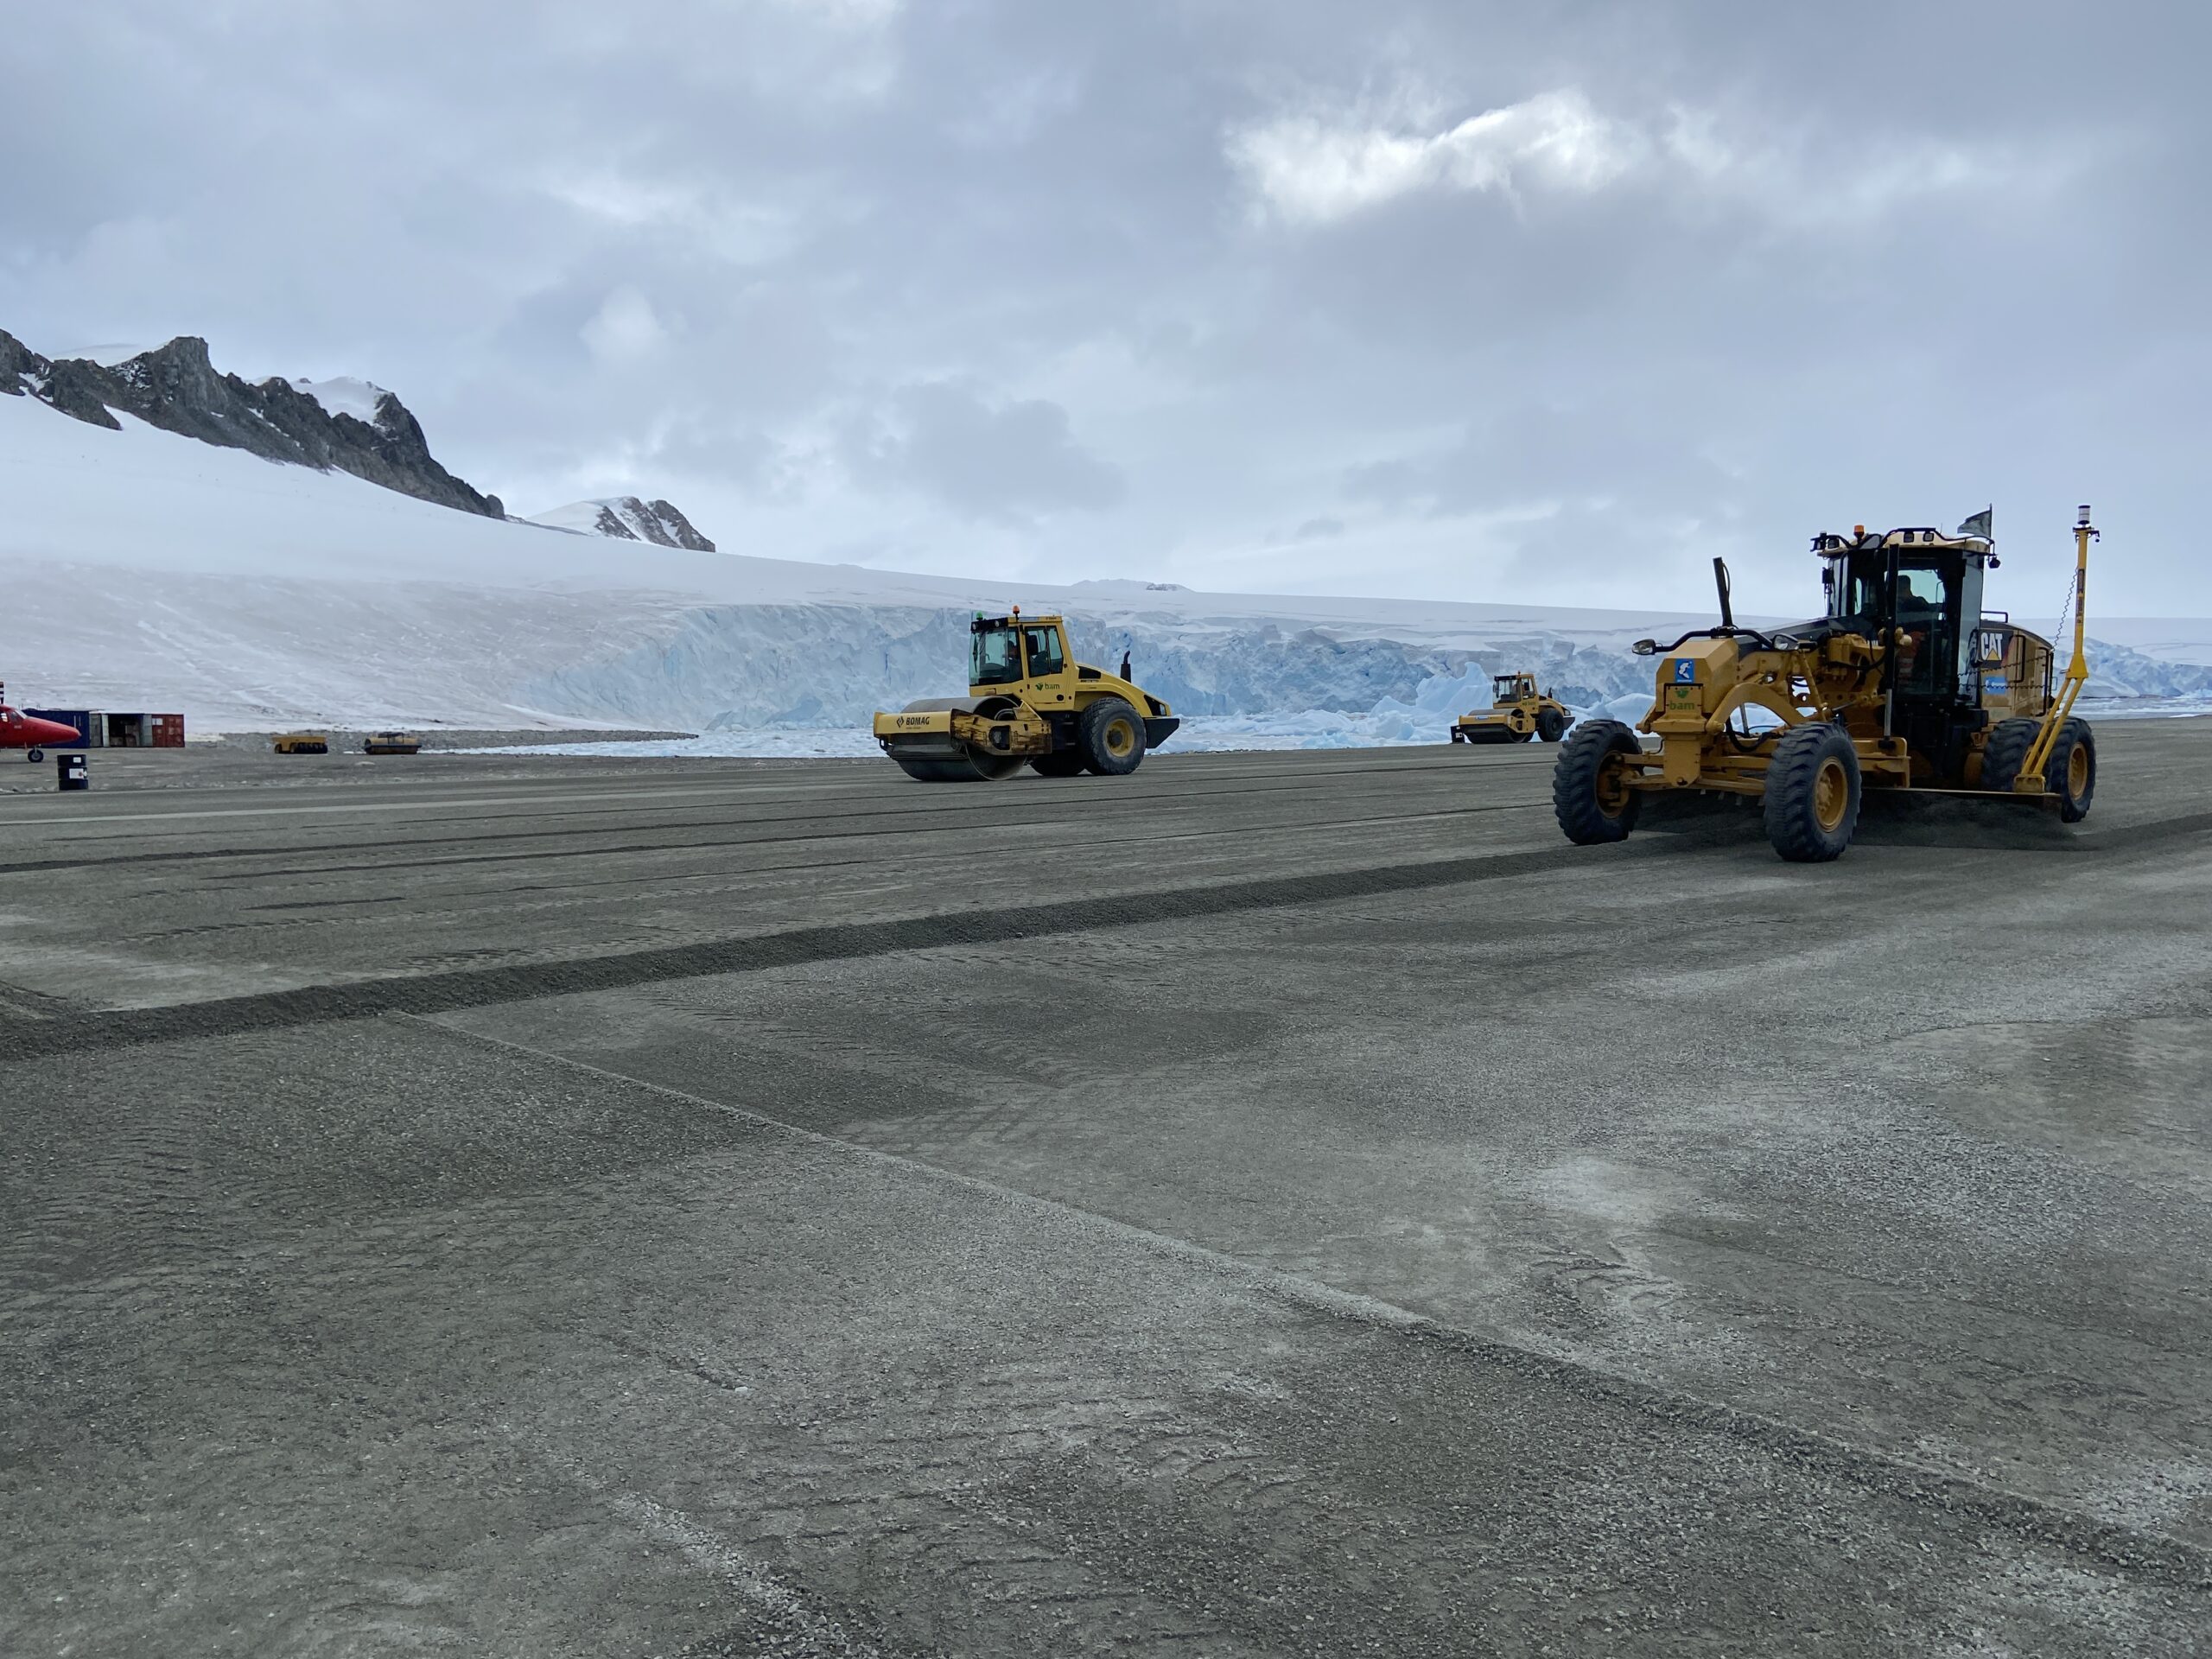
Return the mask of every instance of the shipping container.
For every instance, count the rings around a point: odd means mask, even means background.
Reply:
[[[102,747],[104,742],[104,721],[100,711],[84,709],[26,709],[22,711],[29,717],[50,720],[74,727],[81,735],[75,747]]]
[[[158,714],[151,716],[153,746],[159,747],[181,747],[185,746],[184,719],[181,714]]]
[[[105,715],[105,744],[110,747],[145,747],[152,746],[153,737],[150,716],[142,713],[110,713]]]

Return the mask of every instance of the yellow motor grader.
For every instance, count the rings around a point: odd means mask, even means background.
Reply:
[[[1120,677],[1075,661],[1068,649],[1064,619],[1056,615],[1022,616],[1018,606],[1004,617],[976,616],[970,625],[970,685],[968,697],[915,702],[898,714],[877,712],[872,731],[886,753],[911,777],[925,782],[984,781],[1008,778],[1026,764],[1046,777],[1135,772],[1147,751],[1166,740],[1180,726],[1167,705],[1128,681],[1127,657]]]
[[[1548,744],[1559,741],[1573,722],[1573,712],[1546,692],[1539,692],[1535,673],[1522,671],[1491,676],[1495,697],[1491,707],[1465,714],[1451,729],[1451,741],[1472,745],[1529,741],[1533,737]]]
[[[2083,640],[2088,543],[2097,535],[2085,505],[2077,516],[2072,660],[2055,687],[2053,645],[1982,607],[1985,569],[1998,566],[1988,514],[1978,514],[1951,536],[1923,527],[1815,536],[1828,602],[1822,618],[1768,631],[1735,626],[1725,562],[1714,560],[1722,624],[1662,645],[1643,639],[1632,649],[1659,659],[1654,704],[1635,731],[1618,721],[1586,721],[1576,728],[1554,766],[1554,806],[1561,830],[1578,845],[1620,841],[1633,830],[1643,798],[1661,791],[1703,791],[1760,801],[1769,841],[1785,861],[1821,862],[1840,855],[1854,833],[1866,787],[2037,803],[2076,823],[2088,813],[2097,778],[2094,731],[2071,711],[2088,674]],[[1637,730],[1659,739],[1656,752],[1642,746]]]

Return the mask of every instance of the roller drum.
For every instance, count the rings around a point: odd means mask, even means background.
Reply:
[[[889,739],[885,752],[909,777],[925,783],[996,781],[1011,776],[1027,763],[1027,756],[998,753],[963,744],[946,733]],[[903,712],[980,712],[985,700],[969,697],[921,700],[909,703]]]

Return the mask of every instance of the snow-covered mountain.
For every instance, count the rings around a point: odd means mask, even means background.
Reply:
[[[1139,679],[1188,715],[1265,726],[1283,741],[1436,741],[1450,712],[1486,699],[1488,672],[1531,666],[1569,702],[1586,708],[1649,695],[1651,664],[1626,652],[1630,640],[1704,625],[1709,617],[1519,606],[1205,594],[1140,581],[1048,585],[939,577],[658,546],[649,559],[609,560],[607,541],[415,499],[338,469],[270,466],[245,446],[212,447],[119,410],[103,424],[67,416],[37,396],[0,397],[0,580],[11,601],[0,618],[0,670],[22,701],[48,705],[181,710],[195,729],[265,729],[273,725],[645,726],[734,734],[783,731],[757,742],[766,752],[805,731],[855,728],[874,709],[957,689],[964,675],[966,618],[1012,602],[1068,614],[1079,655],[1109,664],[1130,649]],[[2212,695],[2212,670],[2110,645],[2096,651],[2101,690],[2163,698]],[[2212,640],[2212,623],[2154,625],[2169,649]]]
[[[256,384],[213,368],[206,340],[181,336],[157,347],[102,346],[73,356],[46,359],[0,331],[0,394],[36,400],[90,425],[119,430],[118,416],[132,416],[155,428],[221,448],[241,449],[266,460],[343,473],[425,501],[494,518],[503,516],[502,505],[452,474],[432,456],[420,425],[395,395],[362,380],[313,382],[272,378]]]
[[[704,552],[715,552],[715,544],[696,531],[683,512],[664,499],[647,501],[633,495],[585,500],[531,515],[530,522],[548,527],[612,537],[637,540],[662,546]]]

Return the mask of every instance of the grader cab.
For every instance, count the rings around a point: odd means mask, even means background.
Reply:
[[[1147,752],[1167,739],[1180,725],[1166,704],[1122,677],[1073,660],[1062,617],[1052,615],[1023,617],[1018,607],[1003,617],[976,616],[970,626],[970,685],[968,697],[917,701],[899,713],[876,713],[872,732],[887,756],[912,778],[926,782],[989,781],[1010,777],[1026,764],[1046,777],[1135,772]]]
[[[2039,803],[2074,823],[2088,812],[2097,771],[2094,731],[2071,710],[2088,675],[2083,634],[2088,545],[2096,534],[2085,505],[2077,518],[2073,659],[2056,684],[2051,643],[1983,607],[1984,573],[1999,564],[1986,515],[1948,536],[1929,527],[1815,537],[1828,606],[1820,619],[1767,631],[1735,625],[1725,563],[1714,560],[1722,623],[1663,645],[1643,639],[1634,649],[1660,660],[1653,706],[1635,731],[1617,720],[1579,726],[1554,767],[1554,809],[1563,832],[1579,845],[1618,841],[1630,832],[1646,796],[1694,790],[1758,800],[1774,849],[1792,862],[1834,860],[1850,844],[1866,787]],[[1656,751],[1643,747],[1637,731],[1657,738]]]

